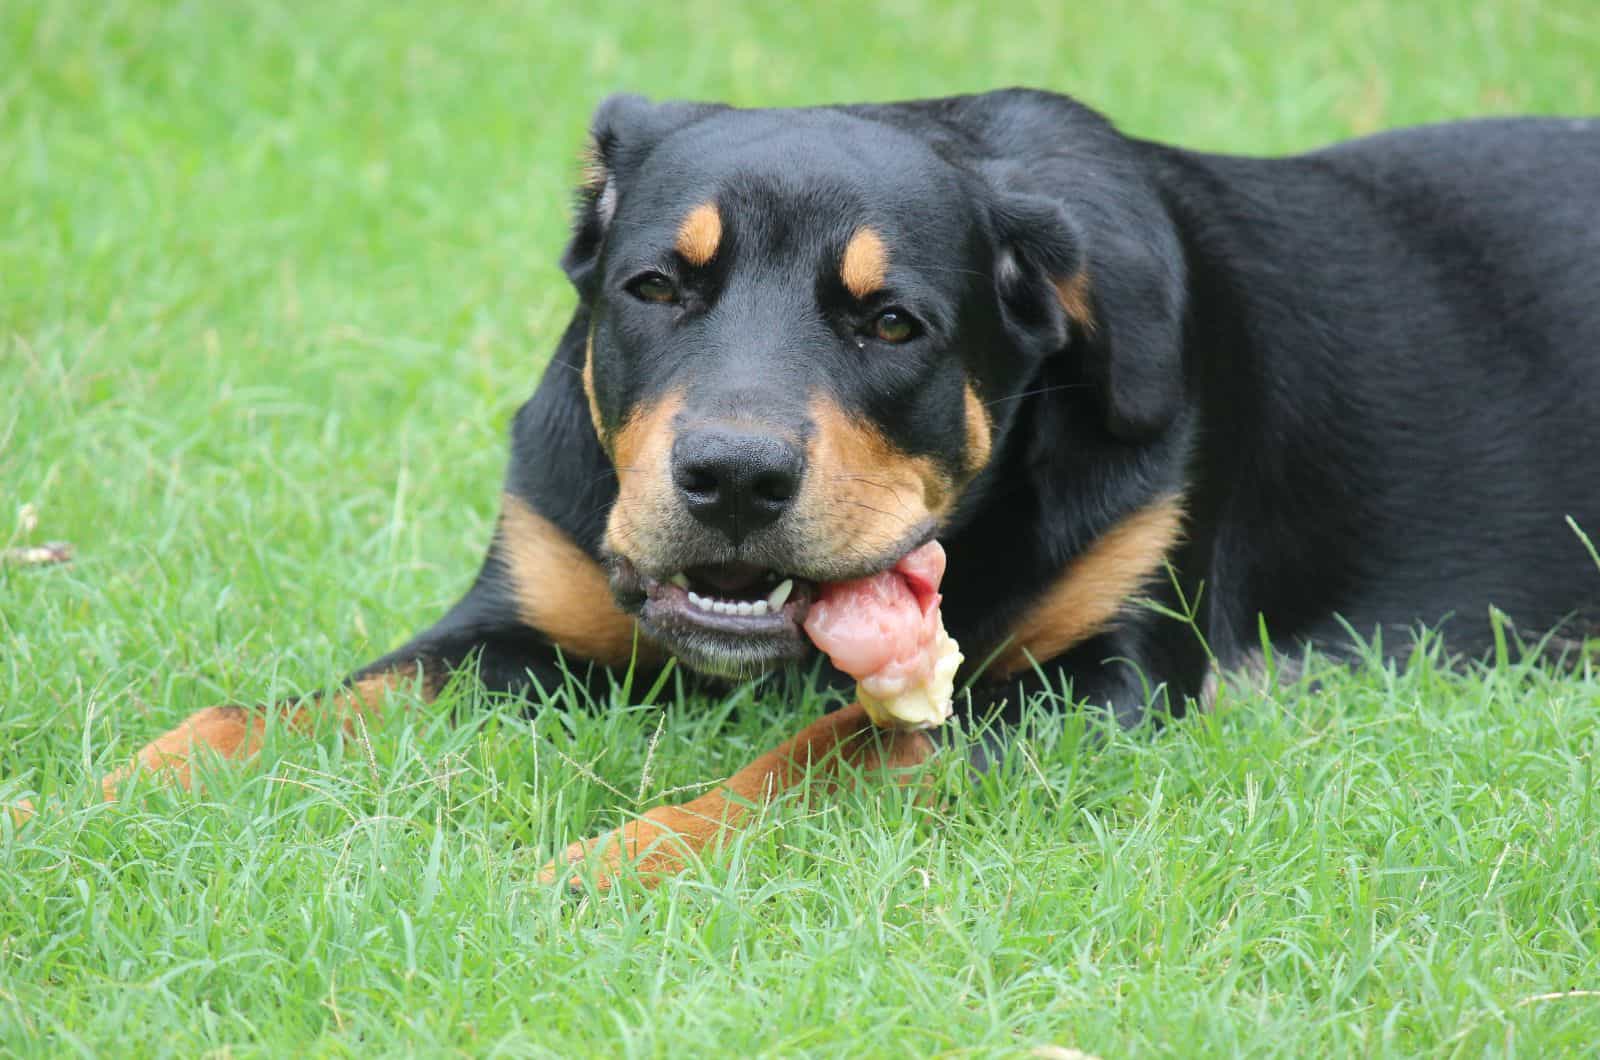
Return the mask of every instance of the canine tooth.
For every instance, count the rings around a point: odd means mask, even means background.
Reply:
[[[750,614],[757,616],[762,616],[767,614],[769,609],[767,600],[763,599],[754,602],[753,604],[749,605],[751,609]]]
[[[785,579],[773,589],[764,602],[774,611],[781,609],[791,593],[793,586],[793,579]]]
[[[669,580],[671,584],[683,589],[688,590],[690,584],[686,575],[680,572],[672,576]]]

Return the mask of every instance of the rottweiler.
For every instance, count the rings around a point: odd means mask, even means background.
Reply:
[[[681,665],[711,678],[749,680],[811,654],[801,623],[820,585],[876,573],[934,537],[949,554],[943,616],[973,668],[960,712],[1000,719],[975,757],[992,759],[1030,692],[1051,688],[1129,725],[1205,704],[1220,674],[1251,669],[1264,643],[1297,657],[1307,645],[1336,655],[1374,634],[1395,651],[1426,625],[1464,658],[1487,650],[1500,612],[1526,633],[1581,638],[1600,612],[1600,575],[1573,526],[1600,527],[1600,120],[1552,118],[1469,121],[1391,132],[1281,159],[1201,153],[1128,137],[1083,104],[1043,91],[1012,90],[936,100],[778,110],[612,97],[598,107],[572,235],[561,260],[578,303],[536,391],[515,415],[497,530],[472,587],[439,621],[332,692],[293,704],[288,722],[372,713],[398,682],[432,693],[462,667],[495,691],[557,686],[565,668]],[[828,715],[700,800],[652,811],[606,844],[605,862],[659,875],[825,761],[905,767],[927,758],[936,740],[922,733],[876,733],[855,705]],[[108,798],[131,769],[166,770],[185,783],[194,746],[243,757],[260,746],[264,712],[226,706],[199,712],[105,782]],[[580,842],[545,870],[554,879],[588,849]]]

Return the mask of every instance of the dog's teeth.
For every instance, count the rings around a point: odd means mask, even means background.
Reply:
[[[690,584],[686,575],[680,572],[672,576],[669,580],[671,584],[683,589],[688,590]]]
[[[793,587],[793,579],[786,579],[776,586],[763,602],[774,611],[780,610],[789,597]]]
[[[776,589],[772,595],[765,599],[754,601],[725,600],[712,597],[702,596],[692,590],[686,590],[689,604],[700,610],[718,614],[733,616],[758,616],[765,615],[780,608],[783,601],[788,595],[793,583],[787,581]]]

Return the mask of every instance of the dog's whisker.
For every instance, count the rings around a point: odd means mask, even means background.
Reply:
[[[1060,384],[1022,391],[1017,393],[983,402],[986,407],[1039,395],[1062,391],[1085,389],[1093,389],[1093,384],[1079,383]]]
[[[882,516],[886,519],[897,519],[893,512],[886,512],[881,508],[877,508],[863,501],[846,500],[845,504],[853,504],[858,508],[863,508],[870,512],[877,512],[878,516]]]
[[[857,482],[889,493],[902,507],[906,506],[902,487],[884,483],[863,476],[841,475],[831,476],[832,481],[847,482]]]

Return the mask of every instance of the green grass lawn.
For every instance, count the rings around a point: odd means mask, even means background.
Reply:
[[[274,742],[257,768],[212,770],[200,793],[94,805],[91,780],[195,708],[314,689],[401,641],[463,591],[488,540],[510,413],[531,388],[573,302],[556,262],[588,109],[614,88],[753,104],[906,97],[1024,83],[1076,93],[1133,132],[1243,153],[1289,150],[1396,124],[1495,112],[1600,112],[1600,32],[1591,3],[1347,2],[980,5],[905,1],[821,16],[807,6],[199,2],[0,2],[0,544],[25,503],[38,509],[31,540],[70,539],[79,554],[69,567],[0,570],[0,802],[37,792],[59,809],[18,830],[0,814],[0,1052],[29,1054],[443,1052],[582,1055],[1017,1054],[1050,1044],[1113,1057],[1154,1054],[1543,1055],[1586,1052],[1600,1036],[1600,811],[1594,800],[1600,680],[1507,665],[1470,676],[1446,672],[1426,653],[1409,666],[1326,672],[1321,689],[1225,695],[1215,715],[1151,735],[1085,741],[1082,721],[1041,725],[1014,761],[973,788],[947,758],[937,807],[876,786],[826,802],[785,801],[688,880],[568,900],[533,881],[553,850],[737,767],[823,709],[803,684],[703,701],[633,685],[590,711],[486,701],[463,687],[355,741]]]

